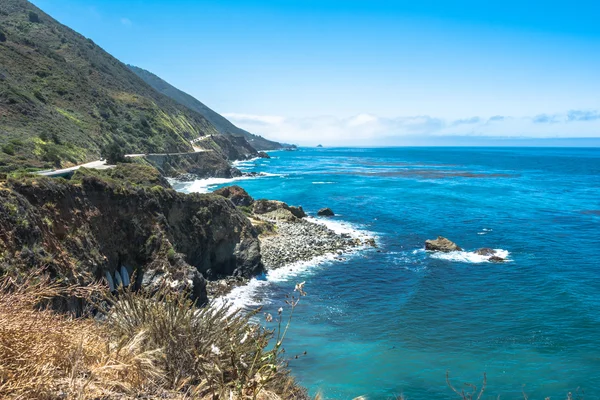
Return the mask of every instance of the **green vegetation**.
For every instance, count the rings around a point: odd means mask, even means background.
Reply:
[[[33,23],[39,23],[41,22],[37,13],[32,11],[30,11],[29,14],[29,21]]]
[[[101,155],[109,164],[126,163],[129,161],[127,157],[125,157],[125,150],[118,142],[114,142],[102,148]]]
[[[276,142],[270,141],[260,136],[252,134],[244,130],[237,127],[225,118],[208,107],[190,95],[172,86],[157,76],[146,70],[130,65],[129,68],[148,84],[161,93],[169,97],[178,103],[187,107],[191,110],[196,111],[209,121],[217,130],[220,134],[236,137],[243,137],[257,150],[269,150],[282,148],[281,144]]]
[[[203,135],[218,134],[217,130],[201,115],[182,106],[151,88],[127,67],[89,40],[56,21],[25,0],[3,0],[0,4],[0,74],[0,107],[3,111],[0,127],[0,173],[24,169],[44,169],[79,164],[100,158],[101,150],[114,143],[132,153],[192,151],[189,140]],[[15,138],[25,143],[20,147],[9,142]]]
[[[155,167],[139,164],[132,164],[118,164],[115,168],[104,170],[81,168],[77,170],[71,179],[72,182],[79,183],[87,177],[95,177],[113,185],[118,185],[134,187],[146,187],[156,191],[156,188],[165,189],[169,189],[170,185]]]

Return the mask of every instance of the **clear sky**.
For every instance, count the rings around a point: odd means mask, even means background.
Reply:
[[[503,0],[453,1],[431,0],[394,1],[372,0],[210,0],[34,0],[35,4],[55,18],[93,40],[122,61],[145,68],[192,95],[243,128],[273,138],[303,144],[412,144],[417,137],[428,143],[476,140],[488,137],[575,138],[600,138],[600,0],[553,1]]]

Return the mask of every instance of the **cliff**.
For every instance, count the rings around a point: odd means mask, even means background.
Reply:
[[[142,182],[122,181],[123,171],[131,168],[144,170],[136,176],[146,176],[154,170],[141,166],[121,166],[110,172],[81,170],[70,182],[58,179],[31,177],[18,180],[11,179],[0,183],[0,273],[23,273],[44,268],[52,278],[75,284],[86,284],[106,277],[116,282],[128,275],[136,286],[153,286],[164,278],[174,285],[193,285],[193,297],[202,302],[206,301],[205,278],[213,279],[224,276],[250,277],[262,271],[259,244],[256,233],[249,221],[227,200],[216,195],[180,194],[160,184],[151,187],[152,180]]]

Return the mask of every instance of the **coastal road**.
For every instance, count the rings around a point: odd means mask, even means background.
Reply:
[[[68,168],[55,170],[40,171],[36,174],[49,177],[64,177],[72,175],[75,171],[82,167],[92,169],[96,169],[103,170],[110,169],[116,167],[113,165],[108,165],[105,160],[99,160]]]
[[[106,160],[98,160],[68,168],[56,170],[48,170],[35,172],[39,175],[50,177],[70,177],[74,172],[80,168],[85,168],[102,170],[111,169],[116,166],[107,164]],[[128,158],[136,158],[145,157],[149,155],[162,156],[172,156],[194,154],[189,152],[181,152],[177,153],[170,153],[130,154],[124,156]],[[210,152],[214,150],[199,149],[194,146],[195,152]]]

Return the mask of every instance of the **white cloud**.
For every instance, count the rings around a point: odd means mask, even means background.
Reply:
[[[231,120],[235,120],[241,123],[250,123],[267,124],[265,125],[272,124],[278,124],[282,123],[285,119],[284,117],[274,116],[267,116],[246,114],[228,113],[224,113],[223,116]]]
[[[525,117],[492,116],[488,117],[473,116],[454,120],[446,120],[429,116],[414,116],[391,118],[384,118],[369,114],[361,114],[347,118],[339,118],[331,116],[323,116],[300,118],[229,113],[223,115],[240,127],[254,133],[279,141],[304,145],[314,145],[320,143],[326,145],[388,145],[401,144],[404,137],[429,137],[434,144],[436,137],[466,136],[481,137],[528,138],[600,138],[600,118],[597,111],[571,111],[562,114],[552,114],[550,118],[543,118],[539,116]]]

